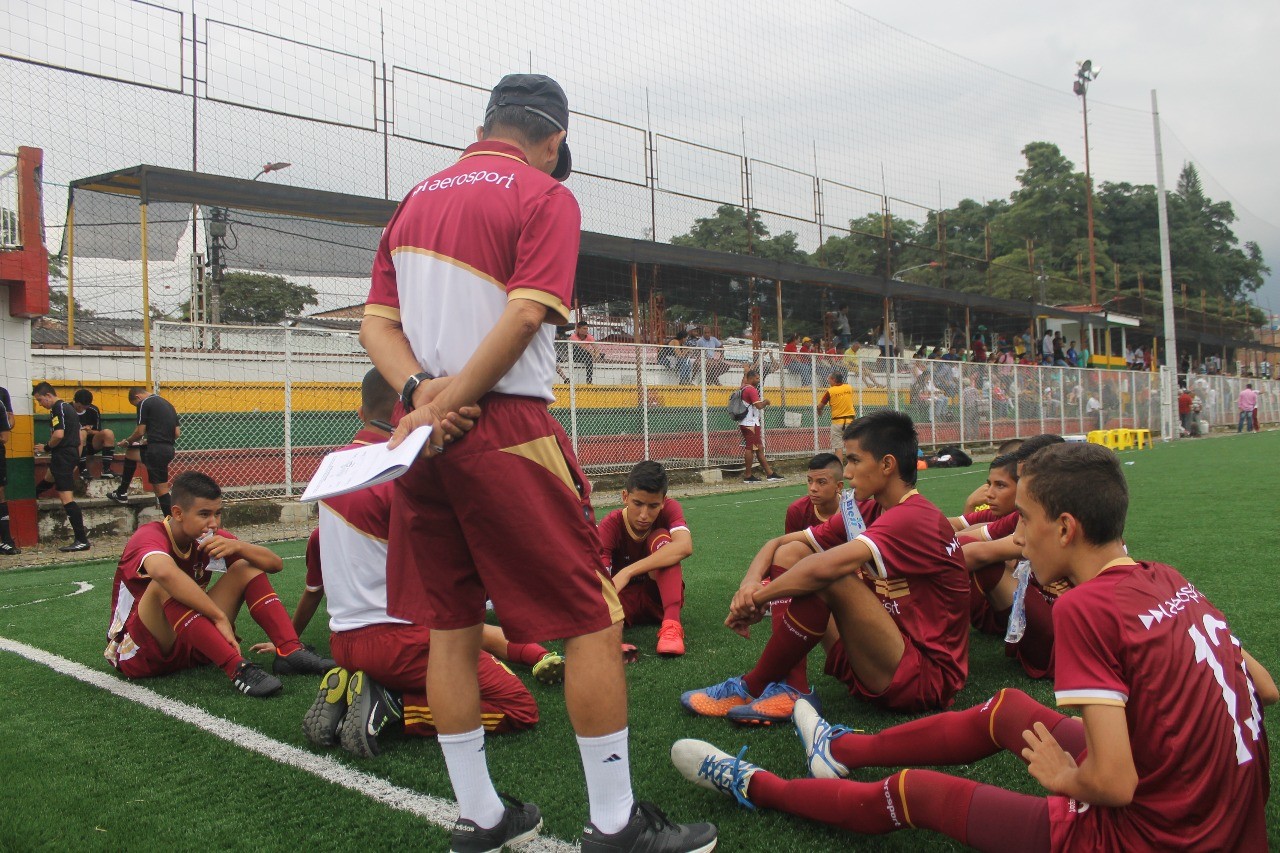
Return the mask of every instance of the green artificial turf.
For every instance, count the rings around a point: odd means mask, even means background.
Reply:
[[[372,844],[447,850],[447,833],[417,818],[227,743],[188,725],[0,650],[0,761],[4,806],[0,811],[0,849],[166,849],[200,847],[265,850],[305,848],[355,850]],[[857,837],[786,816],[742,810],[727,799],[686,784],[669,764],[668,749],[677,737],[704,738],[729,751],[749,744],[748,758],[789,778],[803,774],[802,752],[790,727],[745,730],[683,713],[678,694],[742,672],[753,662],[769,633],[764,624],[746,641],[721,626],[727,603],[753,553],[764,539],[780,533],[785,506],[803,491],[795,483],[785,488],[716,494],[684,501],[696,552],[686,564],[686,657],[667,660],[654,656],[655,628],[633,629],[627,636],[643,653],[629,668],[632,771],[638,796],[656,801],[677,820],[711,820],[721,826],[721,849],[732,851],[869,849],[939,850],[957,847],[941,837],[915,831],[875,838]],[[1276,586],[1272,565],[1280,541],[1273,516],[1280,501],[1280,432],[1191,441],[1121,454],[1132,495],[1125,540],[1136,557],[1173,563],[1221,608],[1244,645],[1273,672],[1280,671],[1280,623],[1270,610]],[[0,634],[109,673],[102,655],[114,560],[0,573]],[[586,816],[582,774],[559,688],[542,686],[517,667],[540,705],[542,720],[532,732],[491,738],[487,751],[497,788],[538,802],[546,817],[545,833],[574,841]],[[306,750],[300,719],[314,697],[317,678],[288,677],[283,697],[259,702],[239,696],[217,670],[205,669],[139,683]],[[336,759],[402,787],[448,799],[451,795],[439,749],[429,740],[383,736],[384,754],[367,762],[333,750]],[[1029,681],[993,637],[972,636],[969,681],[955,705],[962,708],[983,701],[1002,686],[1015,686],[1051,704],[1051,684]],[[904,720],[851,700],[841,685],[821,675],[816,659],[810,669],[828,717],[872,732]],[[985,475],[985,467],[924,472],[920,490],[950,515]],[[1042,793],[1015,757],[1004,755],[950,772],[1029,793]],[[287,568],[272,580],[290,607],[303,589],[302,541],[275,545]],[[325,620],[317,616],[303,638],[326,650]],[[1271,845],[1280,847],[1280,807],[1273,800],[1268,809]],[[264,638],[258,626],[242,617],[238,626],[246,647]],[[69,597],[79,580],[94,584],[93,591]],[[884,774],[868,768],[854,778],[872,780]]]

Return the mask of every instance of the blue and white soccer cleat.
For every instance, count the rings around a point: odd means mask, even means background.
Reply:
[[[795,702],[793,717],[796,731],[805,748],[806,762],[811,776],[816,778],[835,779],[847,777],[850,771],[847,766],[833,758],[830,749],[831,742],[842,735],[854,732],[845,726],[830,724],[820,716],[816,707],[806,698],[802,697]]]
[[[749,781],[759,767],[743,760],[747,747],[743,747],[736,757],[720,750],[710,743],[693,739],[681,739],[674,743],[671,750],[672,763],[688,781],[705,788],[727,794],[735,798],[740,805],[753,810],[757,807],[747,799],[747,790]]]

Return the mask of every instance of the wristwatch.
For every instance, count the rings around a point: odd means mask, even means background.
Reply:
[[[410,377],[404,385],[400,394],[400,399],[405,412],[411,412],[414,408],[413,397],[417,388],[422,382],[431,380],[435,378],[431,374],[424,372],[420,372]]]

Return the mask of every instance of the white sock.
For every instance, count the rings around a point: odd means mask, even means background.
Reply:
[[[450,735],[441,734],[437,737],[443,752],[449,777],[459,806],[460,818],[471,820],[482,829],[492,828],[498,824],[503,816],[505,808],[494,787],[488,772],[483,728],[479,727],[470,732]]]
[[[608,835],[621,831],[630,819],[634,803],[630,777],[628,741],[629,728],[611,734],[595,738],[577,737],[585,774],[590,810],[590,821],[600,832]]]

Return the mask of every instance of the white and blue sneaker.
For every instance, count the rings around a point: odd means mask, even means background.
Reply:
[[[720,750],[710,743],[693,739],[682,739],[675,742],[671,750],[671,759],[678,771],[688,780],[701,787],[727,794],[735,798],[739,804],[753,811],[756,807],[748,799],[746,794],[749,781],[759,767],[743,760],[747,747],[743,747],[736,757]]]
[[[830,745],[833,740],[854,730],[846,727],[829,723],[820,716],[818,710],[808,698],[802,697],[795,702],[793,716],[796,731],[804,746],[807,765],[811,776],[816,778],[835,779],[848,777],[850,771],[848,767],[832,757]]]

